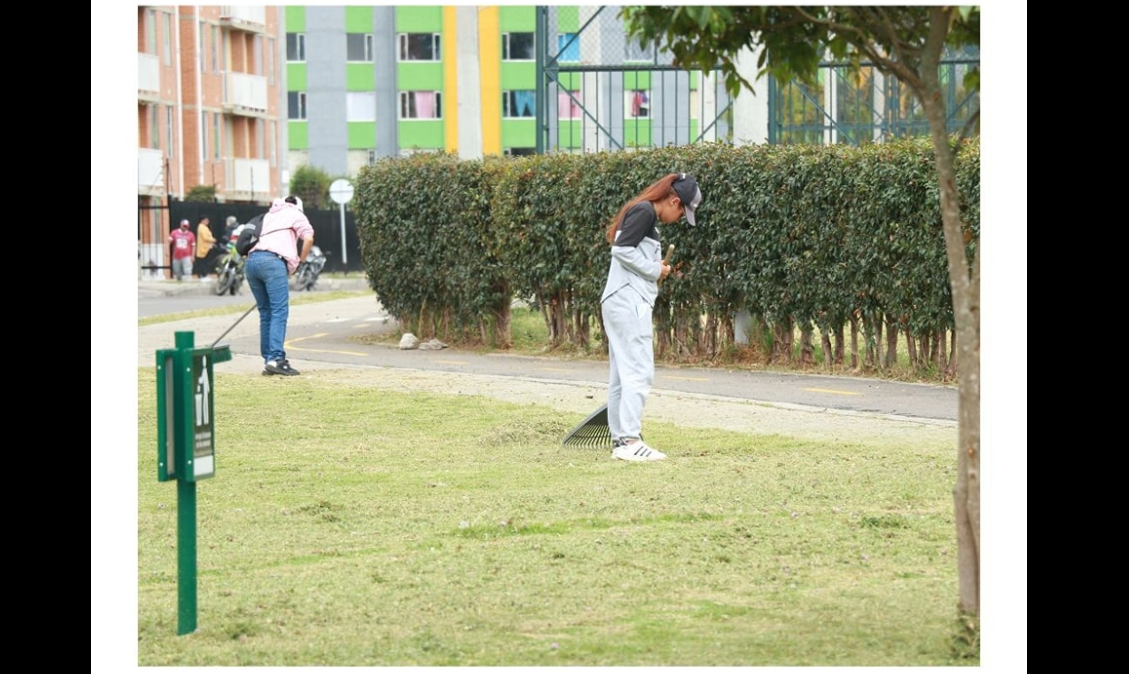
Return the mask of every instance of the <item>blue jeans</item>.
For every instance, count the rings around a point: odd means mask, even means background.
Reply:
[[[256,302],[260,318],[260,350],[264,361],[285,361],[284,341],[286,334],[289,309],[289,292],[288,269],[285,261],[273,253],[262,251],[253,251],[247,257],[244,268],[245,276]]]

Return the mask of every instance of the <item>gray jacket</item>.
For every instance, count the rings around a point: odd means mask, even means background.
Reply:
[[[643,202],[631,208],[626,214],[617,232],[611,251],[611,259],[607,281],[601,297],[601,303],[624,288],[632,288],[652,309],[658,294],[657,281],[661,274],[661,243],[657,217],[652,202]]]

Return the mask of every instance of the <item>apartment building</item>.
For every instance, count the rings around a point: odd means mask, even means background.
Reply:
[[[289,168],[310,164],[335,176],[352,175],[376,159],[423,151],[449,151],[465,157],[533,154],[537,148],[536,109],[538,90],[537,8],[533,6],[288,6],[284,8]],[[655,72],[662,58],[629,42],[614,7],[555,6],[551,8],[551,24],[544,37],[548,56],[559,56],[559,65],[609,64],[613,70],[602,72],[563,72],[545,90],[553,151],[583,151],[661,146],[691,142],[701,137],[700,129],[709,126],[714,140],[720,126],[712,123],[718,101],[728,98],[717,81],[704,86],[702,73]]]
[[[285,72],[283,66],[281,8],[265,6],[138,6],[137,46],[138,58],[138,217],[142,264],[167,265],[168,200],[182,198],[201,186],[213,186],[217,202],[265,204],[283,191],[285,183],[285,118]]]

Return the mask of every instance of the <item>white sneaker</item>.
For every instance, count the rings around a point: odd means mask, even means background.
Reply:
[[[638,462],[663,460],[667,458],[665,454],[647,445],[640,440],[633,443],[626,443],[614,448],[612,453],[614,458],[626,461]]]

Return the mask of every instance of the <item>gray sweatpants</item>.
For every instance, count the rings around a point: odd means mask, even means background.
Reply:
[[[608,339],[610,369],[607,407],[609,431],[612,438],[641,438],[641,418],[645,402],[653,384],[654,374],[652,309],[637,292],[625,286],[602,302],[602,316]]]

